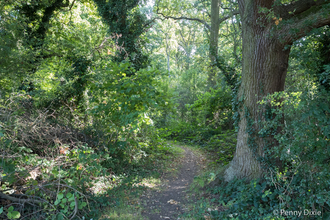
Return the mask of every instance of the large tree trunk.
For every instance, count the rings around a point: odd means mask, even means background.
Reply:
[[[263,172],[260,164],[255,158],[263,155],[264,140],[252,133],[247,131],[253,129],[257,132],[258,126],[255,122],[264,118],[263,111],[260,111],[258,103],[265,95],[284,90],[285,79],[288,66],[288,61],[290,50],[284,50],[284,46],[277,40],[268,38],[267,33],[261,32],[256,36],[253,30],[243,29],[243,55],[242,78],[242,82],[237,99],[243,98],[241,111],[235,156],[229,167],[226,171],[226,180],[230,180],[234,178],[259,178]],[[248,141],[249,138],[255,138],[255,142]],[[248,125],[248,121],[255,123]],[[251,149],[257,149],[253,153]],[[257,145],[255,146],[248,146],[250,145]]]
[[[258,101],[262,100],[266,95],[283,90],[288,66],[288,62],[290,50],[284,49],[286,45],[291,45],[293,41],[300,38],[313,28],[322,26],[330,22],[330,17],[326,10],[321,7],[326,1],[303,0],[287,5],[277,6],[273,8],[275,14],[282,16],[274,19],[267,18],[266,14],[259,13],[260,7],[271,9],[275,0],[239,0],[239,4],[242,23],[243,50],[242,77],[241,86],[238,93],[238,100],[242,100],[240,107],[240,115],[239,128],[235,155],[225,172],[225,180],[229,181],[235,178],[242,178],[253,179],[261,177],[264,172],[262,165],[256,158],[264,156],[263,147],[274,147],[274,143],[266,146],[266,142],[277,143],[272,136],[266,140],[257,136],[258,128],[257,120],[265,120],[264,114],[265,110],[259,108]],[[286,24],[281,25],[282,18],[293,21]],[[297,15],[290,15],[289,12],[295,9]]]

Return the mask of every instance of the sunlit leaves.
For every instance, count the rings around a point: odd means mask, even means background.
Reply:
[[[114,124],[117,128],[126,127],[127,125],[137,123],[137,119],[141,118],[145,112],[147,112],[149,108],[155,107],[160,103],[165,103],[165,101],[161,101],[161,95],[157,90],[155,86],[156,83],[155,78],[157,74],[157,71],[152,69],[148,70],[144,69],[139,71],[132,69],[128,63],[124,64],[108,63],[106,68],[102,70],[106,70],[105,74],[93,88],[96,96],[93,100],[95,104],[94,111],[93,109],[94,114],[101,116],[102,114],[106,118],[105,123],[109,120],[110,124]],[[125,76],[129,73],[130,76]]]

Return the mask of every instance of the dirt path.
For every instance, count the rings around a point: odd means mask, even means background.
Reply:
[[[188,203],[193,204],[196,198],[192,194],[188,194],[187,191],[194,178],[199,168],[197,161],[199,161],[197,156],[188,148],[180,147],[185,150],[184,157],[180,159],[181,161],[179,165],[178,175],[174,177],[165,177],[165,181],[168,181],[164,189],[157,191],[151,190],[147,192],[147,194],[142,197],[142,203],[144,207],[142,214],[145,218],[150,220],[169,219],[171,220],[178,219],[178,216],[184,213],[186,209],[186,206]]]

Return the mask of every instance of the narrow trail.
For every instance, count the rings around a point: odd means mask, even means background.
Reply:
[[[180,147],[185,150],[184,157],[180,159],[181,161],[179,165],[178,175],[174,177],[165,177],[165,181],[167,181],[165,188],[159,191],[151,190],[148,191],[147,194],[142,197],[142,204],[144,204],[144,209],[142,214],[145,218],[150,220],[169,219],[171,220],[178,219],[178,216],[185,213],[187,203],[193,204],[196,199],[192,193],[188,194],[187,191],[190,185],[193,181],[194,177],[199,169],[198,161],[199,161],[198,157],[188,148]]]

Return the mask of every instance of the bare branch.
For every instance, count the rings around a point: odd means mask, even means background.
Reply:
[[[69,9],[70,12],[76,0],[73,0],[73,1]]]
[[[45,200],[40,200],[31,198],[25,199],[18,198],[11,196],[8,195],[0,192],[0,198],[8,199],[9,200],[13,202],[24,203],[50,203]],[[18,194],[18,196],[24,196],[26,195]]]
[[[166,19],[181,20],[187,20],[196,21],[202,23],[209,31],[211,30],[211,26],[204,20],[197,18],[192,18],[183,16],[179,17],[176,17],[165,15],[162,13],[158,11],[158,8],[156,13],[162,16]],[[238,9],[237,11],[234,11],[229,15],[219,18],[219,19],[218,23],[220,24],[233,16],[239,14],[239,13]]]

